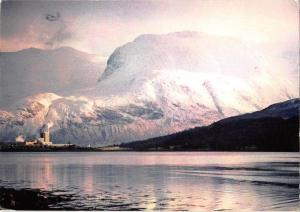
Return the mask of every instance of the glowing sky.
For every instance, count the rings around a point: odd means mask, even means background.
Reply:
[[[122,1],[7,1],[3,1],[1,5],[1,51],[14,51],[30,47],[47,48],[54,48],[62,46],[70,46],[83,51],[97,54],[105,58],[109,56],[115,48],[133,39],[141,34],[154,33],[165,33],[186,30],[200,31],[211,34],[231,36],[270,48],[275,47],[283,52],[298,48],[299,13],[297,1],[293,0],[198,0],[179,0],[127,1]]]

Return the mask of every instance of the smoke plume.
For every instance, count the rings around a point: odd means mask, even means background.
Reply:
[[[43,125],[41,129],[40,130],[41,133],[45,132],[49,132],[51,127],[53,127],[54,123],[53,125],[53,122],[49,122],[49,123]]]
[[[24,135],[18,135],[15,139],[16,142],[24,142],[25,140],[23,136]]]

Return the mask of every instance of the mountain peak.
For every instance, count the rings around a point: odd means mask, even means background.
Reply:
[[[37,53],[45,51],[44,49],[34,47],[30,47],[28,48],[22,49],[18,51],[16,51],[16,53]],[[10,53],[14,53],[15,52],[10,52]]]

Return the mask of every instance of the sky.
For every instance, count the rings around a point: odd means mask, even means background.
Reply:
[[[106,58],[112,53],[115,48],[131,41],[139,35],[152,33],[159,34],[188,30],[201,32],[214,35],[236,37],[242,40],[283,52],[295,51],[299,44],[299,12],[297,0],[187,0],[142,0],[86,1],[37,1],[27,0],[19,1],[3,0],[1,4],[1,51],[16,51],[26,48],[33,47],[45,49],[51,49],[63,46],[68,46]]]

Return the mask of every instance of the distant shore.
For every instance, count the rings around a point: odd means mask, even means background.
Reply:
[[[73,145],[64,146],[38,145],[33,145],[29,146],[16,143],[0,143],[0,152],[92,152],[113,151],[136,151],[132,149],[120,147],[119,145],[115,145],[99,147],[89,147]]]
[[[242,149],[238,150],[236,149],[221,151],[223,150],[205,149],[195,149],[177,148],[173,149],[165,148],[151,148],[139,149],[123,148],[119,146],[115,146],[93,147],[81,147],[77,146],[73,148],[66,148],[58,147],[52,148],[46,147],[14,148],[0,148],[0,152],[299,152],[297,151],[280,151],[268,150],[246,149]]]
[[[16,143],[1,143],[0,146],[0,152],[57,152],[62,151],[66,152],[83,151],[100,151],[95,148],[86,147],[82,147],[74,145],[62,146],[56,146],[40,145],[36,145],[28,146]]]

